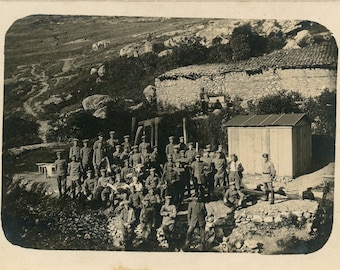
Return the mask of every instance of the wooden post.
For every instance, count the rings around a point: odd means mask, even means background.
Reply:
[[[186,118],[183,118],[183,131],[184,143],[187,144],[187,138],[186,123]]]
[[[131,124],[131,135],[130,133],[131,137],[131,142],[133,142],[135,138],[136,121],[136,117],[132,117]]]

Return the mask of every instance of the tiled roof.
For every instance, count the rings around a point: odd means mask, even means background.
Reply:
[[[300,113],[294,114],[278,114],[256,115],[240,115],[233,118],[223,125],[225,127],[252,127],[275,126],[294,126],[303,118],[307,118],[306,114]]]
[[[333,42],[326,42],[298,49],[289,49],[276,51],[270,54],[258,57],[253,57],[247,60],[229,64],[215,64],[195,65],[177,68],[178,69],[171,70],[157,77],[161,80],[168,79],[173,79],[179,77],[184,77],[194,79],[203,76],[211,76],[233,72],[241,72],[246,71],[250,72],[254,71],[265,70],[269,68],[279,68],[283,69],[294,68],[292,69],[301,68],[328,68],[335,69],[337,66],[337,56],[338,52],[336,44]]]

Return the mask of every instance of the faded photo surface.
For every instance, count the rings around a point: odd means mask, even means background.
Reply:
[[[1,216],[4,244],[20,252],[33,252],[38,259],[43,254],[72,256],[73,252],[83,258],[100,255],[111,256],[116,260],[107,265],[121,269],[132,269],[128,258],[139,258],[133,269],[174,266],[174,261],[164,265],[161,258],[177,258],[181,267],[195,267],[198,256],[208,268],[209,262],[215,256],[222,265],[227,258],[239,261],[255,253],[265,259],[265,264],[283,254],[294,260],[300,256],[314,256],[325,250],[334,228],[336,117],[336,106],[338,50],[335,33],[329,26],[308,16],[290,18],[259,16],[205,16],[200,12],[186,15],[130,14],[119,12],[105,15],[80,12],[70,15],[59,12],[33,12],[12,21],[4,36],[3,90],[2,189]],[[141,256],[151,256],[150,260],[140,260]]]

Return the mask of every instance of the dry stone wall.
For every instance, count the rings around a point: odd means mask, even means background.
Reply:
[[[303,96],[307,97],[311,96],[314,97],[318,95],[326,88],[332,90],[336,90],[336,70],[318,68],[302,69],[275,69],[271,68],[266,70],[262,70],[252,74],[247,74],[247,72],[232,72],[223,74],[205,75],[195,74],[195,77],[186,77],[179,75],[162,80],[156,77],[155,84],[157,91],[157,100],[159,104],[165,106],[169,105],[181,109],[187,106],[193,105],[198,101],[201,87],[203,87],[208,94],[212,96],[214,95],[227,94],[233,97],[237,95],[245,100],[256,100],[265,95],[277,92],[281,90],[296,91],[300,92]]]

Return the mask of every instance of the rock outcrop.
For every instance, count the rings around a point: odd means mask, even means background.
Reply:
[[[100,118],[106,118],[107,106],[107,104],[113,101],[111,97],[107,95],[93,95],[86,98],[82,101],[82,105],[85,111],[86,110],[94,111],[94,116]]]

